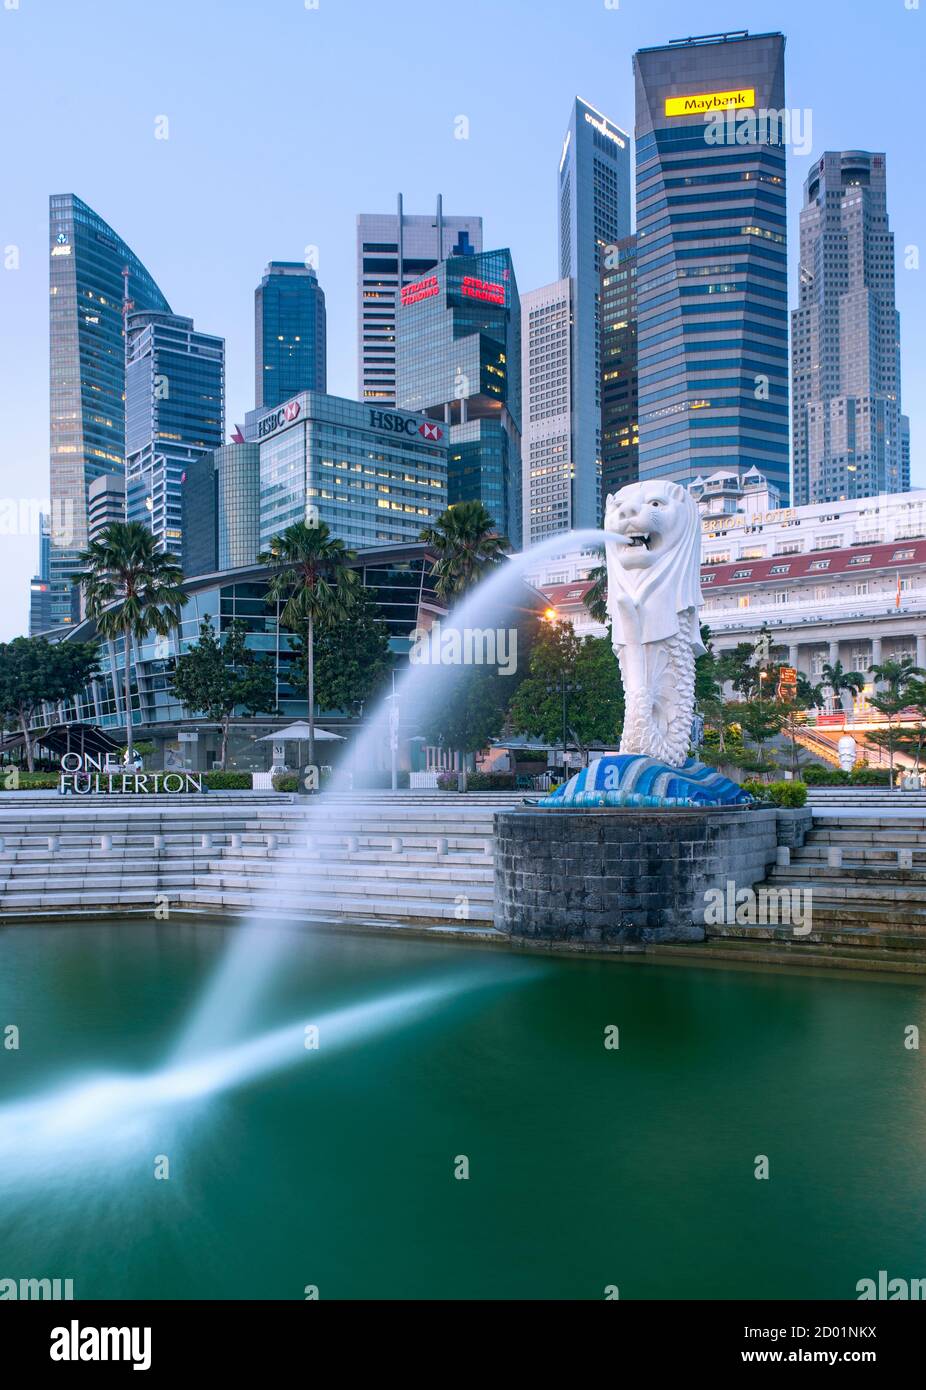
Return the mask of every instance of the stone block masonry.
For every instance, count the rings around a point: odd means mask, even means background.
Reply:
[[[777,856],[777,814],[774,808],[712,807],[687,809],[587,808],[573,812],[526,808],[495,813],[495,927],[511,937],[549,942],[624,945],[703,940],[705,892],[733,880],[739,890],[763,880]]]

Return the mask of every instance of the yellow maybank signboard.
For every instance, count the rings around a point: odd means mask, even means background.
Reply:
[[[722,111],[729,109],[750,108],[755,106],[755,89],[738,89],[729,91],[687,95],[665,98],[665,117],[692,115]]]

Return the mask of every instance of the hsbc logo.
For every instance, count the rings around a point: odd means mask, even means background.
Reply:
[[[291,400],[271,414],[262,418],[258,426],[258,438],[264,438],[271,434],[285,424],[292,423],[300,415],[300,405],[298,400]]]
[[[443,430],[439,425],[428,422],[419,422],[412,418],[404,417],[400,414],[370,409],[370,427],[396,433],[404,433],[411,436],[417,433],[426,441],[440,441],[443,437]]]

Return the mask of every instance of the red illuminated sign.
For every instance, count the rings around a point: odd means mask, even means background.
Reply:
[[[404,306],[415,303],[426,298],[438,295],[439,291],[437,276],[430,276],[417,282],[401,287],[401,304]]]
[[[286,404],[283,411],[285,421],[290,422],[298,417],[300,410],[300,406],[298,401],[294,400]]]
[[[480,300],[504,306],[505,302],[505,289],[503,285],[495,282],[488,282],[472,276],[464,276],[461,288],[464,295]]]
[[[435,424],[423,423],[418,428],[419,434],[426,440],[435,440],[439,441],[443,436],[443,432],[441,428]]]

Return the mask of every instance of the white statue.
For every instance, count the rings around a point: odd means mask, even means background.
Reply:
[[[843,771],[851,772],[855,764],[857,756],[857,746],[854,737],[848,734],[844,734],[838,739],[837,750],[840,766]]]
[[[607,498],[604,528],[615,537],[605,543],[608,587],[607,603],[614,650],[620,664],[626,707],[620,753],[648,755],[672,767],[683,767],[688,754],[694,705],[695,658],[703,653],[698,614],[702,599],[700,584],[700,516],[689,490],[674,482],[653,480],[631,484]]]

